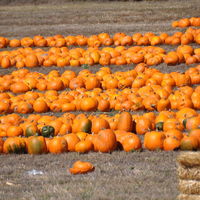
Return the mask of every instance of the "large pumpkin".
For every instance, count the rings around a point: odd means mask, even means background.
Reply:
[[[9,137],[11,138],[7,138],[4,143],[3,146],[3,152],[6,153],[13,153],[17,154],[26,153],[26,144],[24,139],[19,137]]]
[[[47,151],[47,149],[45,139],[43,136],[32,136],[28,138],[27,141],[27,145],[28,153],[31,154],[39,154],[46,153]]]
[[[93,140],[92,141],[94,145],[94,149],[95,151],[104,152],[104,153],[106,152],[110,152],[114,150],[116,148],[117,144],[115,133],[110,129],[104,129],[106,130],[101,130],[97,135],[96,133],[93,137]]]

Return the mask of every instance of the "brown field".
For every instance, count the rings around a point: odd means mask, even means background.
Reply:
[[[69,153],[58,155],[42,155],[38,156],[22,155],[0,155],[0,199],[3,200],[65,200],[135,200],[174,200],[178,194],[177,185],[176,162],[176,157],[178,152],[149,152],[149,151],[125,153],[125,152],[116,151],[111,154],[91,153],[87,154]],[[41,34],[45,36],[58,34],[69,35],[81,34],[90,35],[105,32],[112,34],[119,32],[124,32],[128,34],[149,32],[159,33],[163,32],[172,33],[182,29],[171,29],[171,21],[185,17],[199,16],[199,11],[200,5],[199,0],[147,1],[110,2],[102,1],[94,2],[90,1],[84,2],[69,2],[62,0],[58,6],[53,0],[40,1],[32,0],[27,1],[23,0],[7,1],[4,0],[0,2],[0,35],[5,37],[16,38]],[[92,162],[95,167],[95,171],[85,175],[70,175],[68,171],[74,161],[79,160]],[[163,72],[176,71],[183,71],[189,67],[184,64],[170,67],[164,64],[155,67]],[[111,66],[112,70],[125,70],[135,67],[134,66]],[[27,172],[33,169],[43,171],[43,175],[29,175]],[[31,69],[38,71],[47,73],[49,70],[56,69],[56,67],[49,69],[37,68]],[[10,73],[14,69],[4,70],[0,69],[0,74]],[[93,66],[88,68],[94,72],[100,67],[98,66]],[[177,47],[162,46],[167,50],[173,49]],[[74,70],[79,71],[84,68],[77,68]],[[64,70],[73,68],[66,67]]]

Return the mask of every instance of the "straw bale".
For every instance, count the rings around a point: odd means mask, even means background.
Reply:
[[[179,194],[177,198],[177,200],[200,200],[200,195],[191,195],[183,194]]]
[[[184,165],[179,165],[177,170],[179,178],[182,179],[197,180],[199,180],[200,182],[200,166],[188,167],[182,166]]]
[[[200,166],[200,152],[182,152],[178,155],[177,159],[178,163],[185,166],[190,167],[196,166]]]
[[[193,194],[200,195],[200,181],[190,180],[181,180],[180,178],[179,183],[179,190],[181,193],[188,194]]]

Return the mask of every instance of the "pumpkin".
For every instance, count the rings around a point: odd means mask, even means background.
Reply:
[[[142,146],[140,138],[135,134],[131,134],[127,137],[123,139],[125,140],[122,141],[122,146],[124,151],[129,152],[129,151],[133,151],[141,149]]]
[[[86,173],[90,172],[94,170],[94,166],[89,162],[85,162],[78,160],[80,161],[76,161],[73,165],[72,168],[69,169],[70,173],[73,174],[79,174]]]
[[[47,104],[44,100],[40,99],[42,100],[38,99],[33,103],[33,110],[36,112],[41,113],[46,112],[50,109],[49,108]]]
[[[80,140],[78,136],[76,134],[72,133],[71,134],[67,134],[63,136],[66,141],[67,141],[68,147],[68,151],[75,151],[75,148],[76,144],[80,142]]]
[[[61,153],[66,152],[68,147],[67,146],[67,141],[62,137],[56,137],[52,138],[49,142],[49,147],[48,149],[50,153],[58,154]]]
[[[147,132],[144,137],[144,147],[149,150],[152,150],[163,149],[163,144],[165,137],[164,133],[163,132],[151,131],[152,132]]]
[[[41,135],[44,137],[53,137],[55,132],[55,130],[53,126],[43,126],[41,131]]]
[[[73,133],[82,132],[90,133],[91,131],[92,124],[91,120],[87,119],[88,118],[84,118],[82,119],[75,119],[73,122],[72,127],[72,131]]]
[[[27,145],[28,153],[31,154],[40,154],[45,153],[47,152],[47,148],[45,140],[46,139],[42,136],[32,136],[28,138],[27,141]]]
[[[91,132],[95,134],[96,134],[101,130],[105,129],[109,129],[110,127],[110,126],[107,120],[106,120],[102,118],[96,118],[92,120],[92,127]]]
[[[189,132],[189,136],[191,136],[195,137],[198,141],[198,142],[200,146],[200,128],[194,128],[196,129],[191,129]]]
[[[82,111],[95,111],[97,109],[98,103],[96,99],[95,98],[87,97],[88,98],[84,98],[79,101],[81,101],[80,106]]]
[[[176,129],[169,129],[168,131],[164,132],[165,136],[168,137],[172,137],[177,139],[180,140],[183,138],[183,134],[180,130]]]
[[[93,149],[93,143],[89,140],[82,140],[78,142],[75,146],[75,151],[81,153],[86,153]]]
[[[189,136],[185,135],[182,139],[181,141],[180,148],[182,150],[191,150],[189,151],[193,150],[196,150],[198,148],[199,144],[197,138],[193,136]]]
[[[150,119],[142,116],[140,117],[136,120],[136,133],[140,135],[146,134],[145,133],[150,131],[152,129],[152,125]]]
[[[11,138],[7,138],[4,143],[3,146],[3,152],[6,153],[13,153],[18,154],[25,153],[27,152],[25,140],[24,142],[23,138],[15,137],[9,137]]]
[[[169,151],[177,149],[180,147],[180,140],[176,139],[178,138],[171,137],[167,137],[167,139],[166,137],[163,143],[163,148],[165,151]]]
[[[4,152],[3,151],[3,147],[4,141],[3,142],[2,138],[0,138],[0,153]]]
[[[183,120],[183,124],[184,124],[186,129],[189,130],[193,129],[200,128],[200,116],[196,116],[198,117],[194,117],[188,118]]]
[[[120,115],[118,122],[117,129],[119,130],[123,130],[129,132],[131,132],[133,129],[133,122],[132,115],[128,112],[122,112]]]
[[[17,126],[9,126],[6,133],[7,135],[7,137],[13,137],[23,135],[23,129],[21,127]]]
[[[117,144],[116,137],[114,132],[110,129],[107,129],[99,131],[99,133],[94,135],[93,138],[92,143],[93,141],[94,146],[94,150],[97,151],[102,152],[104,153],[113,151],[116,148]]]
[[[38,135],[37,131],[38,132],[37,126],[31,125],[29,125],[25,130],[24,136],[25,135],[26,137],[35,136],[33,135]]]
[[[28,54],[30,55],[27,55],[25,59],[25,63],[26,67],[30,67],[30,68],[38,66],[38,60],[37,56],[33,54]]]

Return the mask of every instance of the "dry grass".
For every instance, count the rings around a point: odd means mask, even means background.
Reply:
[[[146,151],[141,153],[135,152],[128,153],[122,152],[114,152],[110,154],[91,153],[87,154],[69,153],[58,155],[43,155],[39,156],[21,155],[4,155],[0,156],[1,161],[0,166],[0,190],[1,200],[28,199],[44,199],[75,200],[79,199],[82,200],[91,199],[112,200],[116,199],[121,200],[125,199],[130,200],[136,199],[141,200],[160,200],[161,196],[163,200],[174,200],[177,194],[176,183],[177,183],[175,162],[176,152],[165,153],[167,152],[150,152]],[[68,170],[77,159],[92,162],[95,167],[95,171],[84,175],[70,175]],[[28,175],[28,171],[33,169],[38,170],[43,172],[43,175]]]

